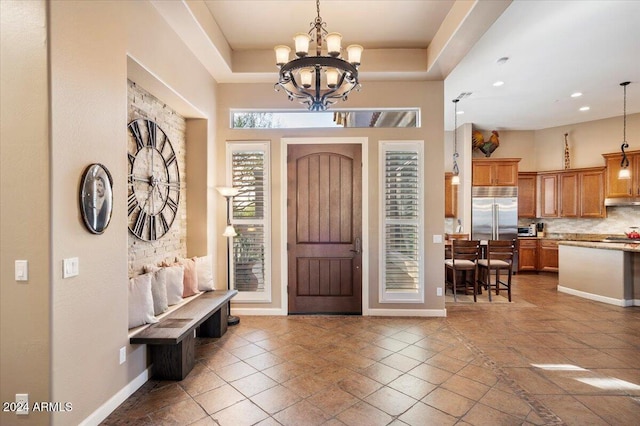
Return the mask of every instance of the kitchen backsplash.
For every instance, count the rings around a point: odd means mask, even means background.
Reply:
[[[619,206],[617,207],[607,207],[607,217],[595,219],[565,218],[561,218],[555,219],[551,218],[537,219],[533,220],[529,219],[519,219],[519,226],[526,226],[533,222],[537,223],[541,222],[545,224],[545,233],[568,233],[609,234],[622,234],[631,226],[640,226],[640,206]]]

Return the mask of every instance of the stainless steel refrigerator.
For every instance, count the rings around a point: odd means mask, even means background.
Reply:
[[[472,191],[472,239],[484,241],[487,240],[509,240],[517,238],[518,215],[517,200],[517,187],[479,186],[473,186]]]

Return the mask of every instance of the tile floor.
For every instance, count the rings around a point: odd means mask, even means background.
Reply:
[[[447,304],[448,318],[397,318],[302,316],[278,317],[245,317],[222,338],[200,340],[196,349],[197,366],[182,382],[149,381],[106,419],[104,425],[130,424],[149,425],[346,425],[635,425],[640,424],[640,307],[620,308],[556,292],[557,274],[520,274],[514,278],[513,304],[463,303]]]

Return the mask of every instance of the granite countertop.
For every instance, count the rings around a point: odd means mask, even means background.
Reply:
[[[593,248],[634,252],[640,252],[640,242],[636,240],[630,240],[629,242],[619,241],[612,242],[604,240],[609,237],[626,238],[625,234],[595,234],[573,233],[547,233],[542,237],[521,237],[518,239],[542,239],[557,240],[559,244],[573,246]]]
[[[631,242],[627,243],[621,242],[613,242],[591,241],[580,241],[562,240],[557,244],[561,245],[601,249],[623,251],[640,253],[640,242]]]

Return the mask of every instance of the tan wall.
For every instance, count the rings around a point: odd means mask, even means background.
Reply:
[[[369,174],[363,177],[369,181],[369,229],[363,232],[368,232],[370,245],[364,249],[369,255],[369,279],[370,307],[382,309],[444,309],[444,298],[435,296],[437,286],[443,286],[443,245],[432,243],[432,234],[442,234],[444,227],[444,171],[442,159],[444,154],[443,110],[443,82],[413,82],[399,83],[367,82],[361,92],[352,94],[348,102],[341,104],[340,108],[385,107],[421,107],[422,127],[415,129],[315,129],[229,130],[230,108],[249,108],[274,109],[279,108],[300,109],[304,106],[289,102],[283,93],[274,93],[272,84],[223,84],[219,86],[217,155],[221,158],[225,155],[225,141],[254,140],[271,140],[272,238],[273,291],[271,304],[233,304],[233,308],[281,308],[282,289],[284,285],[280,268],[282,247],[285,242],[281,240],[281,218],[286,212],[281,211],[282,199],[282,169],[281,138],[328,137],[368,137],[368,155]],[[379,227],[377,187],[378,183],[378,147],[381,140],[425,140],[425,216],[426,280],[424,304],[378,304],[378,261]],[[218,228],[220,232],[224,227],[224,206],[220,204],[218,212]],[[225,176],[224,166],[216,169],[218,182],[224,182]],[[224,251],[226,241],[220,236],[217,240],[218,252]],[[221,256],[217,261],[217,268],[222,272],[225,268],[225,259]]]
[[[549,170],[558,170],[564,168],[564,133],[569,133],[568,140],[570,149],[571,167],[575,168],[604,166],[603,153],[619,152],[623,137],[623,116],[563,126],[535,131],[535,144],[536,158],[535,163],[538,171]],[[627,126],[626,133],[630,151],[640,149],[640,113],[627,115]]]
[[[0,401],[15,402],[15,393],[29,393],[31,401],[50,401],[51,369],[49,354],[51,349],[50,322],[51,303],[50,280],[51,230],[49,204],[50,147],[47,68],[48,64],[46,38],[46,6],[44,1],[21,2],[17,1],[1,1],[0,6],[1,56],[0,67],[0,191],[2,198],[0,206]],[[15,282],[14,277],[14,260],[29,260],[29,276],[27,282]],[[32,412],[21,424],[47,424],[51,414]],[[0,424],[17,424],[17,419],[14,413],[1,411]]]
[[[187,164],[187,174],[205,183],[193,196],[195,209],[210,210],[195,215],[196,227],[210,241],[215,218],[213,190],[215,185],[209,165],[216,160],[213,145],[216,83],[148,2],[97,2],[75,1],[42,2],[2,1],[2,204],[2,258],[1,313],[2,401],[13,401],[16,393],[29,393],[31,401],[71,402],[74,411],[52,414],[50,422],[44,415],[33,414],[21,419],[21,424],[77,424],[87,419],[96,424],[106,412],[101,407],[148,368],[145,346],[129,346],[127,331],[127,267],[126,174],[127,76],[135,73],[137,82],[182,114],[205,122],[186,144],[196,144],[200,157]],[[113,175],[113,215],[109,226],[102,235],[91,234],[85,229],[78,209],[78,191],[81,174],[88,163],[102,162]],[[29,282],[18,285],[13,279],[13,260],[28,259],[30,263]],[[62,259],[78,256],[80,276],[62,280]],[[190,255],[215,254],[215,248],[200,240]],[[119,365],[119,348],[127,347],[127,362]],[[147,74],[132,69],[129,54]],[[50,53],[50,73],[47,77],[47,47]],[[0,424],[11,424],[15,419],[5,421],[4,413]],[[50,135],[47,115],[51,104]],[[48,76],[51,82],[50,99],[47,84]],[[49,8],[50,20],[44,20]],[[152,84],[143,81],[152,77]]]

